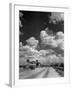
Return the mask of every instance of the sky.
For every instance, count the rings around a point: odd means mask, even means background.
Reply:
[[[20,28],[19,26],[20,30],[20,36],[19,34],[20,40],[21,42],[26,43],[26,40],[31,37],[35,37],[36,39],[40,40],[40,33],[42,30],[46,30],[44,29],[48,27],[50,31],[53,31],[51,32],[55,33],[59,31],[65,32],[64,31],[64,25],[63,27],[64,23],[63,25],[64,20],[63,13],[51,12],[44,12],[30,11],[19,11],[19,16],[20,24],[19,22]],[[58,22],[61,21],[63,22]]]
[[[19,14],[19,33],[20,31],[19,36],[20,40],[19,47],[20,63],[21,64],[23,64],[25,60],[25,63],[27,59],[34,60],[38,60],[42,63],[46,63],[44,64],[51,63],[61,63],[59,62],[63,63],[64,61],[64,14],[59,12],[40,12],[24,11],[20,11]]]

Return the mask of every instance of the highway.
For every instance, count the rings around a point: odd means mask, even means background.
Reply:
[[[34,70],[32,70],[28,69],[30,70],[25,70],[19,73],[19,79],[26,79],[39,78],[45,78],[49,77],[47,78],[52,77],[62,77],[58,74],[60,73],[57,73],[55,69],[51,67],[44,67],[42,68],[37,68]]]

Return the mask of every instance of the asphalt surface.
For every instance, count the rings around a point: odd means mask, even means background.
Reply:
[[[24,70],[19,73],[19,79],[28,79],[37,78],[41,78],[54,77],[62,77],[58,74],[60,73],[57,73],[55,69],[51,67],[44,67],[42,68],[37,68],[34,70],[29,70],[31,69],[27,70]]]

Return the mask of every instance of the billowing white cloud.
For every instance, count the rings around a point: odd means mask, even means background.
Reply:
[[[23,45],[21,41],[19,44],[19,50],[23,50]]]
[[[56,24],[56,20],[57,22],[62,20],[63,22],[64,20],[64,13],[60,12],[52,12],[50,18],[50,22],[54,22],[52,23]]]
[[[54,36],[52,36],[48,35],[46,31],[41,31],[40,36],[42,43],[42,44],[48,46],[46,45],[50,45],[54,47],[57,47],[56,42],[54,39]]]
[[[20,46],[19,44],[20,49],[19,53],[20,59],[19,58],[20,64],[25,64],[27,59],[31,60],[29,61],[34,61],[38,60],[40,63],[44,64],[61,63],[61,62],[64,63],[64,59],[61,54],[57,55],[59,54],[56,55],[56,52],[53,48],[60,48],[62,51],[64,47],[64,34],[61,32],[57,32],[56,35],[51,35],[46,32],[47,31],[42,30],[40,34],[41,42],[43,45],[48,46],[48,45],[52,47],[52,48],[53,49],[48,49],[44,50],[44,48],[42,51],[42,49],[38,51],[36,48],[39,42],[39,41],[34,38],[35,37],[30,37],[27,41],[26,39],[27,45],[22,46],[24,45],[20,42]]]
[[[49,55],[44,57],[44,56],[39,57],[38,61],[39,59],[39,62],[42,62],[40,63],[44,65],[45,63],[45,65],[58,63],[64,63],[64,58],[63,57],[59,57],[54,54]]]
[[[64,39],[64,35],[63,32],[60,31],[56,33],[56,37],[54,38],[59,39]]]
[[[23,13],[21,12],[19,12],[19,26],[22,27],[23,26],[20,19],[23,15]]]
[[[19,20],[19,26],[22,27],[23,26],[21,22],[21,20]]]
[[[59,48],[62,49],[64,49],[64,36],[63,32],[57,32],[56,36],[57,40],[56,40]]]
[[[27,41],[26,39],[27,45],[28,45],[32,47],[33,48],[37,48],[37,46],[39,42],[39,41],[34,38],[35,37],[30,37]]]
[[[40,38],[42,39],[46,37],[48,37],[48,35],[46,31],[44,30],[40,32]]]
[[[19,53],[21,57],[22,55],[22,59],[23,57],[25,62],[28,58],[30,61],[36,61],[40,56],[40,55],[39,51],[35,49],[28,45],[24,45],[26,46],[23,46],[23,48],[21,52]],[[22,62],[23,62],[23,61],[22,60]]]
[[[54,48],[59,47],[61,49],[65,48],[63,47],[64,45],[64,36],[63,32],[57,32],[57,34],[53,36],[54,35],[48,35],[46,31],[41,31],[40,36],[41,40],[41,44],[45,45],[43,46],[48,46],[48,45]]]
[[[39,53],[40,56],[45,57],[51,55],[55,53],[54,50],[50,49],[46,49],[48,50],[40,50]]]
[[[20,42],[19,45],[21,48],[23,46],[22,42]]]
[[[23,15],[23,13],[21,12],[19,12],[19,17],[22,17]]]
[[[23,50],[28,51],[26,52],[36,53],[37,55],[38,52],[39,51],[35,49],[28,45],[24,45],[26,46],[23,46]]]
[[[23,27],[23,26],[20,19],[23,15],[23,13],[19,12],[19,27]],[[19,35],[23,35],[23,34],[19,29]]]
[[[58,59],[59,58],[55,55],[50,55],[46,58],[50,61],[48,62],[55,64],[53,63],[57,63]]]
[[[53,31],[51,30],[47,27],[47,29],[46,27],[44,31],[48,32],[47,33],[47,34],[52,35],[53,35]]]
[[[41,50],[39,51],[27,45],[24,46],[20,45],[23,47],[22,51],[19,52],[20,58],[20,64],[25,64],[27,59],[31,60],[29,61],[34,61],[38,60],[41,64],[46,64],[44,65],[57,63],[63,62],[63,59],[61,55],[57,56],[55,54],[53,50],[51,49],[45,50]],[[24,59],[23,60],[23,58],[24,58]]]

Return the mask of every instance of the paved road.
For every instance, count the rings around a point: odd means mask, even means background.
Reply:
[[[60,75],[55,71],[56,70],[51,67],[45,67],[43,68],[37,68],[34,70],[24,70],[24,71],[19,73],[19,78],[21,79],[25,79],[36,78],[40,78],[53,77],[60,77]]]

